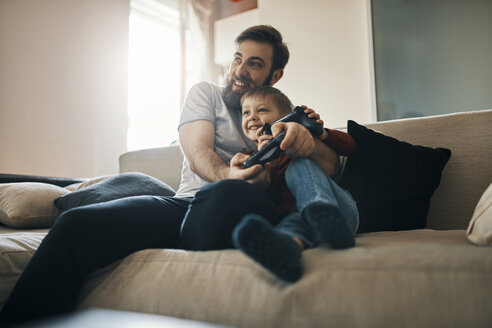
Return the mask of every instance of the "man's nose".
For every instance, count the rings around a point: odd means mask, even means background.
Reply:
[[[247,68],[247,67],[246,63],[242,62],[237,68],[237,75],[242,77],[243,76],[248,76],[249,72]]]

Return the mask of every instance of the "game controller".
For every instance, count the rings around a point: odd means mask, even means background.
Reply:
[[[323,127],[316,122],[316,118],[309,118],[305,111],[304,107],[296,106],[293,111],[293,112],[268,125],[268,123],[264,125],[262,134],[272,135],[271,126],[279,122],[295,122],[300,124],[307,128],[315,138],[323,133]],[[281,152],[280,145],[284,138],[286,133],[283,130],[278,136],[270,140],[268,144],[260,150],[253,153],[251,157],[241,165],[245,168],[248,168],[254,165],[258,164],[262,165],[279,157]]]

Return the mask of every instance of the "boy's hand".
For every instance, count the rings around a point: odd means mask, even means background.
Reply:
[[[230,162],[229,179],[237,179],[244,180],[249,183],[257,184],[264,189],[270,184],[270,175],[267,168],[261,165],[262,164],[257,164],[248,168],[243,168],[241,164],[252,156],[246,154],[240,153],[235,154]]]
[[[322,126],[323,128],[323,132],[319,137],[319,139],[323,140],[327,138],[328,137],[328,133],[324,128],[324,124],[323,120],[320,119],[320,115],[317,113],[312,109],[304,105],[300,105],[305,109],[304,112],[304,113],[308,114],[308,117],[311,118],[316,118],[316,122]]]
[[[259,135],[257,140],[258,142],[258,150],[260,150],[269,143],[270,140],[273,139],[273,136],[269,135]]]

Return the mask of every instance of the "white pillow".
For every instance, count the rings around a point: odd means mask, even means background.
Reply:
[[[481,197],[475,209],[467,230],[467,236],[470,241],[475,244],[480,245],[492,245],[492,182]]]
[[[20,183],[10,183],[0,184],[0,223],[15,228],[49,228],[61,212],[53,204],[54,199],[69,193],[67,189],[46,183],[22,182]]]

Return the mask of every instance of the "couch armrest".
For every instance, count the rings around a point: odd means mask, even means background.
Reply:
[[[59,177],[37,176],[33,175],[11,174],[4,174],[0,173],[0,183],[9,183],[28,182],[32,182],[47,183],[55,185],[62,187],[65,187],[71,184],[80,182],[84,181],[83,179],[71,178]]]
[[[177,190],[179,186],[181,178],[181,173],[183,158],[179,145],[169,145],[171,146],[132,151],[122,154],[119,158],[119,163],[120,173],[131,172],[139,172],[147,174],[164,182],[170,186],[175,190]]]

